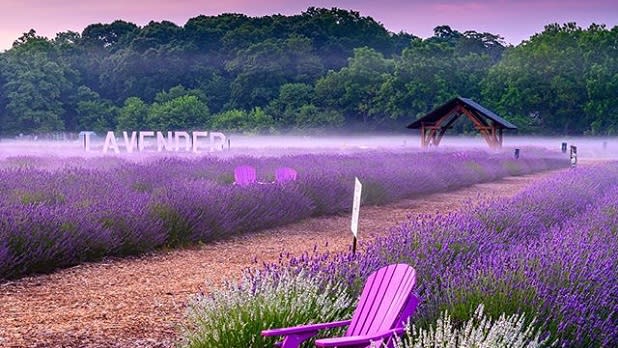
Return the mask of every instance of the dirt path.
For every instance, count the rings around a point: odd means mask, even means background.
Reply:
[[[77,266],[48,275],[27,278],[0,285],[0,347],[173,347],[178,326],[182,319],[185,306],[190,296],[200,291],[207,292],[210,286],[215,286],[225,279],[236,279],[243,269],[257,262],[276,261],[283,250],[297,255],[318,245],[318,250],[326,251],[347,250],[350,246],[349,215],[309,219],[292,224],[189,249],[158,252],[138,258],[113,260]],[[511,196],[534,181],[552,173],[547,172],[520,177],[510,177],[496,182],[481,184],[447,193],[432,194],[421,198],[407,200],[379,207],[362,207],[360,221],[360,239],[367,240],[376,237],[414,214],[450,211],[464,207],[467,200],[480,196],[503,197]]]

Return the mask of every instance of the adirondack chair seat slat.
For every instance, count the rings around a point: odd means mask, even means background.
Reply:
[[[373,343],[376,344],[381,343],[385,340],[390,338],[394,335],[402,336],[404,332],[404,328],[399,328],[395,329],[391,329],[384,332],[378,333],[373,335],[355,336],[349,336],[330,338],[319,339],[314,342],[317,347],[353,347],[360,346],[364,347],[369,346]]]
[[[350,325],[344,337],[318,339],[315,344],[319,347],[369,347],[372,342],[379,344],[385,343],[389,347],[393,346],[392,335],[400,335],[408,318],[413,314],[420,301],[412,291],[416,281],[416,271],[407,264],[397,264],[384,267],[374,272],[368,277],[351,320],[328,323],[304,325],[290,328],[263,330],[262,336],[287,336],[278,346],[284,348],[297,348],[304,341],[312,337],[319,330]]]
[[[350,324],[352,320],[350,319],[346,320],[326,323],[321,323],[302,325],[286,328],[279,328],[275,329],[263,330],[261,333],[262,336],[281,336],[302,333],[315,331],[316,332],[321,330],[346,326]]]

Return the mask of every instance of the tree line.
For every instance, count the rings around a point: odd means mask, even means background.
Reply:
[[[446,25],[435,27],[433,37],[422,39],[406,32],[391,33],[373,19],[351,10],[312,8],[298,15],[289,16],[277,15],[254,18],[239,14],[194,17],[182,27],[168,21],[152,22],[143,27],[120,20],[107,24],[91,24],[80,33],[70,31],[59,33],[52,39],[41,37],[33,29],[18,38],[10,49],[0,54],[0,135],[69,131],[213,129],[240,132],[274,132],[339,128],[362,130],[403,130],[407,124],[455,96],[469,97],[492,109],[527,133],[560,134],[618,134],[618,25],[611,28],[595,24],[583,29],[574,23],[547,25],[544,30],[516,46],[507,45],[499,35],[472,31],[459,32]],[[465,132],[471,125],[461,124],[458,129]]]

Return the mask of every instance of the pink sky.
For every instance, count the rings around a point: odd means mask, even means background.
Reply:
[[[618,0],[443,0],[438,1],[420,0],[341,0],[337,1],[315,0],[274,0],[266,2],[251,0],[141,0],[137,1],[123,0],[0,0],[0,50],[8,49],[16,38],[33,27],[39,34],[52,39],[59,32],[70,30],[80,32],[91,23],[109,23],[119,18],[142,26],[151,21],[168,20],[183,26],[188,19],[200,15],[217,15],[223,13],[242,13],[252,16],[260,16],[274,14],[298,14],[310,6],[331,8],[336,7],[358,11],[364,16],[371,16],[392,32],[404,31],[422,37],[430,37],[435,26],[446,24],[459,31],[472,30],[502,35],[508,43],[517,44],[534,34],[542,31],[545,24],[557,22],[562,23],[575,21],[584,28],[593,22],[606,25],[610,28],[618,24]]]

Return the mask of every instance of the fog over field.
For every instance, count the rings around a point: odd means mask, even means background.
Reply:
[[[346,153],[370,150],[421,150],[419,135],[375,135],[371,134],[338,136],[330,135],[283,136],[275,135],[263,136],[227,134],[225,143],[217,142],[215,151],[210,151],[209,139],[200,140],[198,154],[183,149],[157,152],[156,139],[150,138],[142,151],[127,152],[122,136],[117,135],[119,153],[109,150],[104,154],[104,137],[93,137],[90,144],[90,151],[85,151],[83,140],[57,141],[0,139],[0,159],[19,156],[83,157],[88,158],[104,156],[117,156],[128,159],[137,160],[167,156],[193,157],[207,155],[213,155],[225,157],[242,155],[273,156],[289,154],[327,152],[337,152]],[[525,147],[540,147],[560,152],[562,142],[567,142],[567,153],[571,145],[577,146],[578,160],[618,160],[618,137],[549,137],[511,136],[505,135],[502,151],[511,151],[515,148],[521,148],[521,155],[525,156]],[[481,137],[447,136],[442,139],[439,149],[447,151],[471,149],[484,149],[491,151],[485,142]],[[425,151],[435,151],[437,148],[430,148]]]

